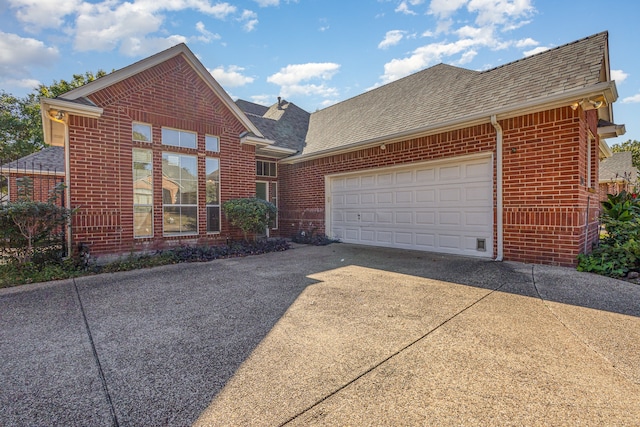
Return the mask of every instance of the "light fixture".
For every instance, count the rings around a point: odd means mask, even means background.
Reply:
[[[589,110],[598,109],[607,105],[606,99],[602,96],[598,96],[594,98],[585,98],[579,101],[574,102],[569,106],[575,111],[580,105],[584,111]]]
[[[383,150],[387,149],[386,148],[386,146],[384,143],[380,145],[380,149]]]
[[[64,119],[65,115],[65,112],[63,111],[58,111],[55,117],[56,117],[56,119],[60,120]]]

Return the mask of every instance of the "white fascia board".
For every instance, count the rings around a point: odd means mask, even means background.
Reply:
[[[66,112],[70,114],[94,118],[99,118],[103,113],[103,109],[99,107],[81,104],[58,98],[41,98],[40,100],[42,113],[48,113],[52,109]]]
[[[282,163],[291,164],[324,157],[331,155],[340,154],[360,149],[369,148],[383,143],[387,144],[412,138],[426,136],[485,123],[489,123],[492,115],[496,116],[497,120],[502,120],[527,114],[542,110],[546,110],[569,105],[581,99],[603,95],[608,103],[614,103],[618,96],[614,81],[608,81],[591,86],[531,100],[515,106],[503,107],[452,120],[379,137],[317,152],[308,155],[302,154],[283,159]]]
[[[240,137],[241,144],[246,144],[255,146],[260,148],[270,146],[276,143],[275,141],[253,135],[245,135]]]

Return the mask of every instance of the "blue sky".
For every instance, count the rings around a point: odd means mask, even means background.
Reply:
[[[611,71],[620,95],[613,109],[616,123],[626,125],[627,135],[608,141],[609,145],[629,139],[640,140],[640,59],[636,46],[640,39],[640,2],[624,0],[584,0],[580,2],[556,0],[263,0],[103,0],[0,0],[0,89],[17,96],[24,96],[40,83],[47,84],[89,71],[118,69],[184,41],[231,96],[267,105],[272,104],[279,95],[309,111],[314,111],[441,62],[474,70],[490,68],[603,31],[609,31]]]

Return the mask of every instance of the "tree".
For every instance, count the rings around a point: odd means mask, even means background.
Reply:
[[[0,89],[0,160],[11,161],[45,148],[40,111],[40,97],[52,98],[92,81],[107,74],[104,70],[100,70],[96,73],[88,72],[81,74],[74,74],[70,81],[63,80],[55,81],[49,86],[41,84],[34,91],[23,98],[16,97]]]
[[[613,152],[624,152],[628,151],[632,153],[632,159],[633,166],[640,169],[640,141],[634,140],[628,140],[620,144],[613,145],[611,148]]]

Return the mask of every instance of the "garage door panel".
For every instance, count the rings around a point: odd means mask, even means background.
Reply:
[[[416,246],[421,247],[419,248],[433,250],[435,249],[435,238],[436,238],[435,234],[420,233],[416,233]]]
[[[492,176],[492,167],[491,163],[485,162],[478,163],[471,163],[466,165],[465,170],[465,176],[468,178],[483,178],[488,176]]]
[[[400,172],[396,173],[395,180],[395,184],[409,184],[414,182],[414,176],[413,171],[407,171],[405,172]]]
[[[436,192],[435,188],[428,188],[424,189],[420,189],[416,190],[416,194],[415,198],[416,202],[421,203],[430,203],[435,202],[436,196]]]
[[[413,223],[413,212],[396,212],[395,221],[396,224],[401,225],[412,225]]]
[[[493,168],[491,158],[487,157],[473,160],[452,160],[447,163],[424,164],[415,166],[395,167],[354,175],[331,177],[328,187],[330,191],[330,233],[345,242],[416,249],[490,257],[493,252]],[[485,239],[486,251],[478,251],[478,239]]]
[[[435,181],[436,172],[436,168],[420,168],[415,171],[416,182],[421,183],[426,183]]]
[[[440,167],[439,172],[439,178],[440,182],[443,182],[460,179],[462,176],[461,166],[457,165],[451,166],[444,166]]]
[[[416,214],[416,224],[419,225],[425,226],[426,225],[435,225],[436,215],[437,214],[433,211],[417,211]]]
[[[396,232],[394,237],[394,241],[396,244],[403,245],[413,245],[413,233],[407,232]]]
[[[411,191],[403,191],[399,190],[395,192],[395,197],[396,203],[411,203],[413,199],[413,192]]]
[[[456,250],[460,249],[461,236],[450,234],[440,234],[438,237],[439,247],[445,249],[456,249]]]
[[[459,211],[446,211],[438,213],[438,225],[450,225],[459,226],[463,224],[461,220],[462,216]]]

